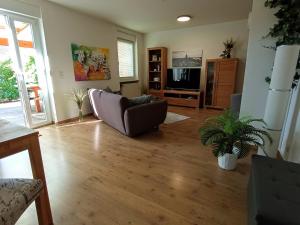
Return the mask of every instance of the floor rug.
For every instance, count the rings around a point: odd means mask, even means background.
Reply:
[[[167,112],[167,114],[166,118],[164,122],[166,124],[170,124],[181,121],[182,121],[187,119],[191,117],[189,117],[182,115],[170,112]]]

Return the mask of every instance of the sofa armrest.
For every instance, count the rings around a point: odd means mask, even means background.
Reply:
[[[136,135],[144,132],[155,127],[164,122],[167,112],[167,102],[163,100],[164,101],[157,101],[146,104],[139,105],[131,107],[126,109],[124,116],[124,121],[125,125],[126,133],[129,136],[134,136]]]

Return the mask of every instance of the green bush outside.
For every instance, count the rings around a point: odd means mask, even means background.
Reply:
[[[0,102],[2,102],[16,100],[19,98],[19,93],[17,85],[16,75],[12,69],[12,63],[11,59],[10,59],[0,62]]]

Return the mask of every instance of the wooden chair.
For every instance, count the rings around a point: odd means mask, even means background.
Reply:
[[[43,184],[41,180],[37,179],[0,179],[0,225],[14,225],[24,212],[29,206],[40,194],[43,189]]]

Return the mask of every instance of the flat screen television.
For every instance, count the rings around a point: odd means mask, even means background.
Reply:
[[[171,68],[173,69],[168,69],[167,74],[167,83],[166,88],[169,89],[175,89],[182,90],[180,89],[195,90],[199,90],[200,88],[200,79],[201,69],[199,68]]]

